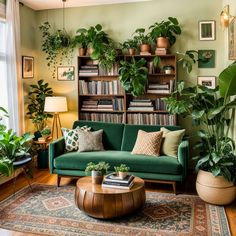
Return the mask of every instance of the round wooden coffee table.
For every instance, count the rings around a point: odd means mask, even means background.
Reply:
[[[140,208],[144,205],[146,198],[145,191],[144,182],[141,178],[135,177],[133,186],[130,190],[126,190],[114,188],[105,188],[98,184],[92,184],[91,177],[83,177],[78,180],[76,184],[75,197],[75,203],[80,210],[93,217],[98,218],[107,219],[114,218],[126,215],[131,213]]]

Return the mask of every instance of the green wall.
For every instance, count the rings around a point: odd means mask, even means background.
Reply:
[[[0,0],[0,3],[6,4],[6,0]]]
[[[176,0],[154,1],[155,0],[146,2],[98,6],[74,8],[69,8],[65,10],[65,26],[67,31],[73,33],[80,27],[88,27],[98,23],[102,24],[104,28],[114,40],[121,42],[130,37],[136,28],[141,27],[147,28],[155,22],[163,20],[170,16],[176,17],[182,26],[183,34],[177,38],[177,42],[171,50],[173,53],[177,51],[184,51],[190,49],[212,49],[216,50],[216,67],[211,69],[198,69],[195,64],[192,74],[187,76],[180,67],[179,70],[179,80],[185,79],[190,84],[197,84],[197,75],[208,75],[217,76],[224,67],[224,63],[222,58],[225,58],[224,47],[224,34],[221,29],[219,23],[219,17],[222,7],[222,1],[215,1],[213,5],[211,0],[201,0],[188,2],[190,0]],[[72,123],[77,117],[77,75],[75,81],[63,82],[53,79],[46,65],[45,54],[41,52],[41,35],[38,30],[38,26],[45,21],[49,21],[54,26],[58,28],[62,28],[62,9],[32,12],[29,10],[23,10],[24,6],[21,10],[21,14],[24,21],[24,25],[22,25],[22,29],[32,35],[33,32],[35,41],[35,48],[33,45],[33,54],[35,55],[36,75],[34,80],[30,80],[30,83],[35,83],[37,79],[43,79],[47,81],[53,89],[56,95],[63,95],[67,96],[70,111],[61,115],[62,126],[71,127]],[[216,40],[212,41],[198,41],[198,22],[201,20],[216,20]],[[28,45],[31,36],[24,34],[22,38],[22,46],[24,52],[31,51],[31,44]],[[185,119],[180,121],[181,125],[189,130],[192,129],[191,122]],[[73,59],[73,65],[77,67],[77,49]],[[27,85],[24,90],[27,94]]]

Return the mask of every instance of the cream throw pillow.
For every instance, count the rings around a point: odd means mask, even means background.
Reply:
[[[159,130],[163,131],[163,136],[161,149],[161,153],[165,155],[170,156],[177,158],[178,152],[178,147],[185,133],[185,129],[173,131],[171,131],[163,127]]]
[[[78,136],[79,148],[78,152],[93,151],[100,151],[104,150],[103,144],[102,142],[103,130],[102,129],[92,132],[86,132],[79,130],[78,132]]]
[[[140,154],[154,156],[159,156],[160,154],[160,149],[162,137],[162,131],[156,132],[146,132],[142,130],[139,130],[138,133],[137,137],[136,142],[132,151],[131,154]]]

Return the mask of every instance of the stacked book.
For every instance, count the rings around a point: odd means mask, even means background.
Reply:
[[[160,110],[165,111],[166,109],[166,104],[165,103],[161,98],[157,98],[154,103],[155,103],[155,110]]]
[[[117,174],[118,173],[112,173],[104,177],[103,184],[102,182],[102,187],[106,188],[110,188],[127,189],[131,189],[134,183],[134,176],[132,175],[128,175],[123,179],[120,178]]]
[[[169,94],[170,92],[170,87],[168,83],[164,84],[154,83],[150,83],[148,86],[148,88],[147,93],[158,94]]]
[[[81,111],[84,111],[97,110],[98,106],[98,100],[84,100],[82,104]]]
[[[80,114],[80,119],[82,120],[99,121],[110,123],[123,123],[124,121],[124,114],[119,114],[103,113],[89,112],[84,112]]]
[[[97,108],[98,110],[109,111],[113,111],[113,104],[112,99],[100,99],[98,102]]]
[[[159,48],[157,47],[155,51],[155,54],[158,55],[166,55],[168,52],[167,48]]]
[[[80,76],[88,77],[91,76],[98,76],[98,65],[82,65],[84,66],[80,66],[79,75]]]
[[[149,99],[133,99],[129,104],[128,111],[154,111],[154,107],[151,100]]]

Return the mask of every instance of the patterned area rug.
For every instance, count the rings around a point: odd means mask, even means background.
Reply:
[[[210,205],[205,203],[196,196],[186,195],[176,195],[172,194],[147,192],[147,200],[143,209],[133,215],[120,219],[106,221],[92,218],[86,215],[74,206],[74,186],[59,187],[44,185],[34,184],[32,193],[28,187],[20,191],[13,198],[13,196],[0,203],[0,228],[8,229],[16,231],[35,233],[45,235],[65,235],[72,236],[81,235],[92,236],[90,235],[101,236],[127,235],[150,236],[178,235],[185,236],[190,235],[194,236],[199,235],[205,235],[218,236],[222,235],[226,236],[230,235],[226,215],[223,207]]]

